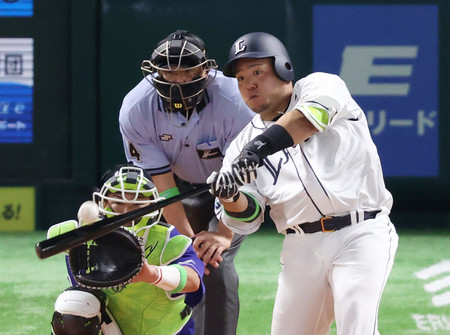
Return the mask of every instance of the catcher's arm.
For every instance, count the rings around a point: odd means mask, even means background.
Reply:
[[[132,283],[141,282],[145,282],[150,283],[172,293],[186,293],[198,291],[201,282],[198,273],[188,266],[173,265],[165,266],[161,266],[151,265],[145,262],[141,270],[136,277],[133,278]]]
[[[175,265],[176,264],[164,266],[151,265],[145,262],[141,270],[136,277],[133,278],[132,283],[143,282],[152,284],[172,293],[183,293],[194,292],[198,290],[200,286],[200,278],[197,272],[196,272],[191,268],[187,266]]]
[[[68,220],[63,222],[55,224],[50,227],[47,232],[47,237],[48,239],[62,234],[69,231],[76,229],[78,226],[78,222],[74,220]]]

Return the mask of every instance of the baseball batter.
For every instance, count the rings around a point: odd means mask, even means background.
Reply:
[[[279,276],[271,330],[272,335],[320,335],[329,333],[331,324],[336,321],[337,333],[343,335],[362,335],[377,334],[377,316],[381,297],[393,263],[399,237],[388,216],[392,205],[392,196],[385,188],[380,160],[370,134],[364,113],[351,96],[345,84],[338,76],[324,73],[313,73],[293,84],[292,64],[284,45],[274,36],[264,33],[250,33],[239,38],[231,48],[229,61],[224,68],[224,74],[237,78],[241,95],[249,107],[258,114],[231,144],[226,154],[221,172],[212,174],[208,181],[212,182],[212,193],[219,198],[218,215],[228,227],[241,234],[254,233],[262,223],[266,206],[271,206],[270,214],[279,233],[285,235],[281,257],[282,270]]]
[[[254,116],[241,97],[235,80],[224,76],[217,68],[215,61],[207,57],[205,44],[199,37],[187,31],[178,30],[159,42],[149,60],[143,61],[142,68],[146,77],[125,96],[120,112],[119,122],[127,160],[149,172],[155,185],[162,196],[167,198],[200,184],[205,184],[210,173],[221,168],[224,154],[232,140]],[[207,192],[197,197],[186,199],[183,204],[177,203],[164,208],[164,218],[186,236],[195,238],[193,245],[198,255],[209,266],[204,270],[207,275],[204,279],[206,290],[205,299],[194,311],[196,334],[226,335],[235,334],[239,315],[238,276],[233,262],[244,237],[231,231],[214,217],[214,197]]]

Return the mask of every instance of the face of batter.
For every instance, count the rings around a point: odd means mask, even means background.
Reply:
[[[243,58],[236,61],[236,79],[237,77],[240,92],[243,99],[250,109],[259,114],[263,120],[271,120],[278,116],[280,112],[284,112],[289,104],[292,91],[292,83],[281,80],[274,71],[271,58],[256,59],[250,58]]]

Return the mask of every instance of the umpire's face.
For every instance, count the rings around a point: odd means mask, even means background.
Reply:
[[[274,71],[272,58],[262,58],[258,59],[250,58],[241,58],[236,63],[236,79],[237,77],[240,92],[243,99],[250,109],[259,114],[263,120],[271,120],[278,116],[280,112],[284,112],[287,108],[289,104],[292,91],[292,83],[281,80]]]
[[[173,69],[164,71],[159,69],[158,74],[168,82],[175,83],[187,83],[192,81],[197,78],[203,77],[207,75],[207,71],[200,66],[199,67],[184,69],[186,68],[173,67]]]

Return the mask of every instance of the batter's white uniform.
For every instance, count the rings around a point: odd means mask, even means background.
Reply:
[[[320,131],[303,143],[268,156],[264,161],[264,166],[258,168],[256,181],[239,188],[256,198],[262,209],[268,205],[271,209],[270,214],[279,232],[286,235],[281,256],[282,271],[279,276],[272,326],[272,335],[315,335],[328,334],[334,317],[339,335],[360,335],[377,334],[377,314],[381,296],[392,266],[399,238],[388,216],[392,205],[392,197],[385,187],[379,156],[371,138],[364,113],[351,96],[345,84],[338,76],[322,73],[314,73],[296,82],[288,111],[299,109]],[[231,144],[226,154],[222,171],[229,171],[232,162],[250,140],[261,133],[275,122],[263,122],[258,114]],[[301,224],[315,221],[327,216],[341,216],[350,213],[352,225],[334,232],[321,232],[306,234],[301,230]],[[241,234],[250,234],[258,229],[264,218],[263,211],[255,221],[247,223],[232,218],[219,208],[218,215],[229,228]],[[318,118],[313,107],[327,108],[328,119]],[[380,210],[375,218],[364,221],[363,212]],[[285,234],[287,228],[291,228],[293,234]]]

